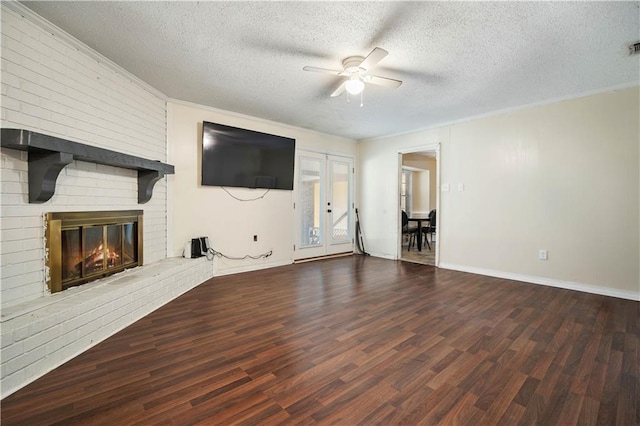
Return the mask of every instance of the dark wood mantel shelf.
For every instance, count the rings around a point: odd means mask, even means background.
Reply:
[[[174,166],[156,161],[71,141],[22,129],[1,128],[0,146],[5,148],[21,150],[29,153],[28,157],[29,203],[42,203],[48,201],[54,194],[57,177],[62,169],[73,161],[76,160],[130,169],[138,170],[138,203],[146,203],[151,199],[155,183],[167,174],[174,174]]]

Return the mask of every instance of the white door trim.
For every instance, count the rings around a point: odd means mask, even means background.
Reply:
[[[442,234],[440,224],[441,217],[440,210],[440,191],[441,149],[441,143],[433,144],[404,148],[397,151],[397,158],[398,164],[397,171],[398,175],[397,177],[398,181],[397,196],[396,220],[397,246],[396,259],[401,259],[402,251],[402,236],[401,227],[402,219],[400,213],[401,174],[403,169],[402,162],[402,155],[426,151],[435,151],[436,157],[436,208],[437,212],[436,219],[437,238],[434,245],[436,251],[435,264],[436,268],[440,262],[440,243]]]

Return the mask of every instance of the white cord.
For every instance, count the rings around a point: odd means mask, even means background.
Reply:
[[[225,187],[221,187],[228,195],[237,200],[242,202],[251,201],[256,201],[256,200],[264,198],[270,190],[271,189],[268,189],[261,195],[255,198],[247,199],[242,199],[230,193]]]

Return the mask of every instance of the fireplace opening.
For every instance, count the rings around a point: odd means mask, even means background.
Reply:
[[[142,265],[142,209],[131,211],[81,212],[65,212],[47,213],[46,218],[46,237],[48,277],[48,284],[52,293],[74,286],[83,284],[102,277],[130,268]]]

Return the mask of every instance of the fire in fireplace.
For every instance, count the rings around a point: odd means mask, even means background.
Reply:
[[[46,236],[48,279],[48,284],[52,293],[81,284],[133,267],[142,266],[142,210],[126,211],[78,212],[58,212],[46,214]]]

